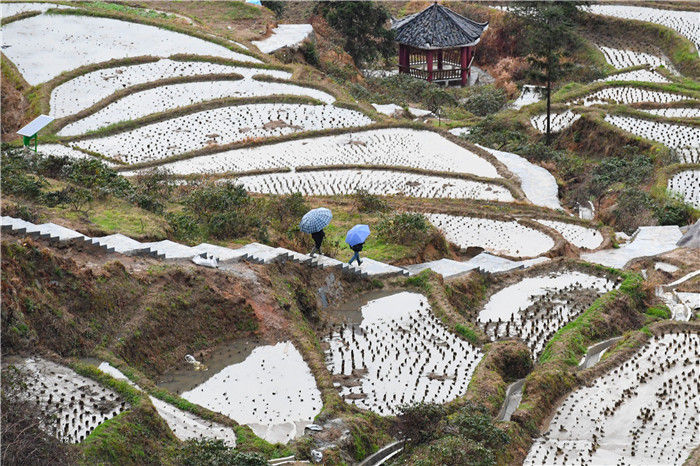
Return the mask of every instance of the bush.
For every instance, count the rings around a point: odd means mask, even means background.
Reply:
[[[95,159],[78,159],[64,165],[61,171],[64,178],[76,184],[81,187],[91,191],[101,198],[109,194],[119,197],[125,197],[132,192],[133,188],[128,180],[119,174],[114,170],[106,166],[102,161]]]
[[[509,440],[508,434],[504,431],[494,426],[492,418],[486,409],[482,406],[476,406],[471,403],[467,403],[452,419],[452,424],[457,427],[461,436],[465,437],[477,442],[485,447],[492,449],[497,449],[507,444]]]
[[[417,444],[423,443],[431,440],[437,436],[441,429],[443,420],[446,418],[446,412],[444,406],[434,403],[420,403],[413,405],[403,405],[399,407],[398,422],[398,427],[401,432],[404,439],[406,440],[410,439],[412,443]]]
[[[303,216],[309,209],[308,204],[301,193],[295,193],[285,196],[280,196],[272,199],[269,203],[267,217],[275,219],[279,231],[287,233],[294,231],[298,228],[298,224]]]
[[[237,238],[255,232],[263,242],[267,237],[267,233],[262,231],[263,225],[257,207],[243,186],[230,182],[222,183],[208,183],[194,189],[184,200],[186,212],[196,219],[209,236],[219,239],[228,239]]]
[[[616,226],[629,234],[633,233],[640,225],[649,225],[653,223],[654,216],[651,210],[654,205],[652,200],[648,194],[637,188],[626,188],[619,196],[617,205],[613,212]]]
[[[469,112],[479,116],[484,116],[498,112],[505,104],[507,99],[504,91],[492,85],[485,85],[470,88],[470,93],[468,97],[464,98],[461,102]]]
[[[655,214],[660,225],[687,225],[693,221],[694,213],[694,209],[692,205],[685,202],[682,196],[676,193],[672,193],[665,196],[654,208]]]
[[[168,222],[172,235],[176,240],[185,241],[192,241],[200,238],[202,234],[199,222],[193,216],[183,212],[175,212],[166,214],[166,219]]]
[[[379,196],[369,193],[369,191],[362,189],[358,189],[353,195],[353,205],[358,211],[364,213],[383,212],[389,209],[387,202]]]
[[[458,436],[451,435],[436,440],[417,452],[414,459],[417,466],[490,466],[495,464],[495,458],[492,451],[469,439],[462,438]]]
[[[184,466],[197,466],[205,464],[211,466],[227,466],[231,465],[242,466],[266,466],[267,462],[265,458],[257,453],[250,453],[240,452],[232,448],[227,447],[222,440],[188,440],[181,449],[176,458],[178,463]]]
[[[276,18],[280,18],[284,12],[285,6],[284,1],[274,0],[266,0],[261,2],[262,6],[269,9],[275,14]]]
[[[309,40],[305,40],[301,45],[299,49],[307,63],[313,66],[318,66],[319,62],[319,55],[315,43]]]
[[[429,239],[430,224],[423,214],[417,213],[400,213],[383,219],[377,226],[378,236],[385,240],[408,244],[426,240]]]

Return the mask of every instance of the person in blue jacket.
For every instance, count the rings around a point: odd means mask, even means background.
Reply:
[[[359,252],[362,251],[364,243],[359,243],[351,247],[351,248],[354,252],[354,254],[350,260],[349,263],[351,265],[353,261],[357,261],[358,266],[362,266],[362,261],[361,261],[359,256]]]

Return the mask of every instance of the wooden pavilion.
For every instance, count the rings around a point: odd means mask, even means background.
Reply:
[[[467,85],[469,79],[471,65],[474,58],[474,47],[480,40],[483,33],[488,27],[488,23],[479,23],[460,15],[441,5],[435,3],[422,11],[393,22],[392,28],[395,32],[395,39],[399,44],[399,72],[432,82],[443,82],[447,84],[458,82],[463,86]]]

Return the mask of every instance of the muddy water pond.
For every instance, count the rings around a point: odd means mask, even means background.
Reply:
[[[322,400],[313,375],[299,352],[289,340],[268,345],[256,340],[240,340],[222,346],[211,352],[209,356],[199,361],[208,367],[206,371],[195,371],[191,366],[178,368],[164,375],[158,385],[179,394],[184,399],[225,415],[238,422],[247,425],[260,437],[273,443],[285,443],[303,433],[305,428],[322,409]]]

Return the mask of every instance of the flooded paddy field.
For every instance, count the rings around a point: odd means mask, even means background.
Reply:
[[[516,337],[525,341],[536,357],[541,353],[547,342],[556,332],[583,312],[601,295],[614,288],[615,282],[607,278],[576,271],[555,271],[525,278],[494,293],[478,314],[478,323],[486,334],[493,339]]]
[[[653,337],[628,360],[587,386],[580,388],[565,399],[550,422],[549,429],[531,448],[525,464],[635,464],[640,465],[683,464],[691,452],[700,442],[700,339],[697,333],[677,332]]]
[[[322,409],[322,400],[314,378],[299,352],[290,341],[268,344],[250,340],[223,346],[202,362],[209,370],[178,369],[165,375],[158,385],[179,394],[184,399],[225,415],[238,422],[252,428],[256,435],[273,443],[280,442],[285,443],[302,434],[305,428]]]
[[[395,414],[399,405],[426,402],[445,403],[465,393],[472,374],[482,357],[480,349],[463,340],[452,333],[433,315],[427,300],[422,294],[408,292],[401,292],[369,301],[357,311],[348,311],[346,323],[332,325],[324,339],[327,365],[334,377],[334,383],[345,400],[363,409],[367,409],[382,415]]]
[[[3,370],[6,364],[12,365],[27,377],[26,386],[20,396],[29,401],[37,404],[51,422],[44,424],[42,428],[65,443],[77,443],[83,441],[97,426],[130,408],[129,404],[113,391],[88,378],[82,376],[67,367],[39,357],[22,358],[16,357],[9,357],[4,360]]]

